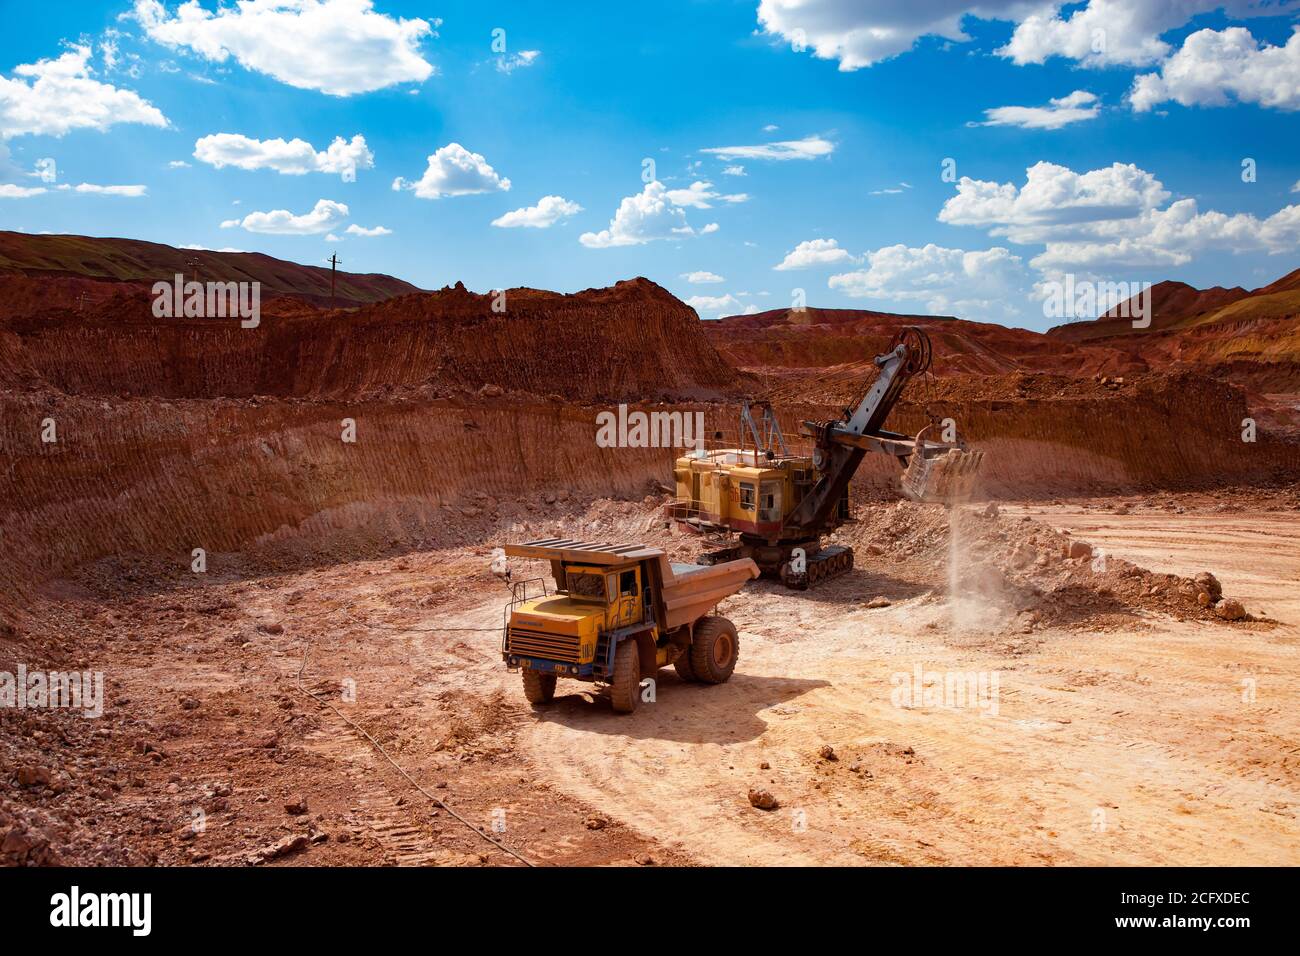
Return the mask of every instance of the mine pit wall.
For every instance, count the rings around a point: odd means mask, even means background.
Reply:
[[[296,398],[352,400],[426,388],[440,394],[488,386],[581,403],[623,398],[716,400],[737,395],[743,380],[704,339],[694,312],[666,294],[632,289],[612,305],[556,295],[534,303],[522,298],[504,314],[492,314],[485,297],[462,295],[407,296],[358,311],[291,316],[263,316],[257,328],[242,328],[238,319],[153,319],[146,299],[93,323],[73,310],[10,323],[13,332],[21,335],[21,346],[0,342],[0,379],[36,376],[45,387],[69,394],[173,398]]]
[[[344,532],[367,543],[433,539],[448,547],[460,543],[447,527],[462,524],[460,507],[473,505],[479,492],[510,503],[562,490],[579,499],[609,496],[642,497],[651,478],[671,480],[670,452],[659,449],[598,449],[593,410],[544,404],[344,404],[126,401],[32,398],[0,400],[0,442],[7,467],[0,477],[0,604],[11,611],[43,581],[63,576],[80,564],[110,555],[174,556],[179,567],[188,568],[192,548],[202,547],[212,556],[272,540]],[[41,443],[41,422],[55,419],[58,443]],[[341,441],[343,418],[356,419],[356,444]]]
[[[1300,478],[1300,448],[1259,432],[1255,443],[1242,441],[1242,422],[1249,414],[1242,390],[1201,376],[1183,376],[1173,383],[1158,377],[1124,391],[1091,395],[975,401],[933,401],[925,405],[901,402],[885,425],[890,430],[914,435],[931,420],[926,412],[956,421],[958,438],[985,452],[980,492],[988,497],[1010,499],[1196,489],[1237,484],[1271,484]],[[897,494],[900,470],[893,458],[869,453],[856,474],[855,489],[876,496]],[[838,407],[783,408],[780,418],[787,435],[796,433],[799,420],[838,416]]]
[[[204,547],[210,556],[271,542],[314,541],[332,535],[345,543],[319,560],[346,560],[346,543],[453,547],[481,541],[486,517],[466,524],[462,512],[483,492],[504,503],[535,502],[537,520],[597,497],[642,497],[658,483],[671,485],[676,448],[598,448],[596,414],[618,406],[554,404],[510,397],[464,402],[119,401],[30,395],[0,399],[0,443],[7,467],[0,477],[0,606],[12,611],[36,585],[103,556],[137,554],[173,557],[181,569],[189,566],[191,548]],[[1238,436],[1246,408],[1239,389],[1207,381],[1178,390],[1144,389],[1095,396],[931,403],[936,414],[955,418],[961,438],[985,452],[984,492],[993,497],[1023,498],[1150,491],[1266,481],[1300,473],[1296,449],[1266,440],[1244,445]],[[893,458],[869,453],[855,478],[855,491],[875,497],[896,496],[900,470]],[[707,436],[721,430],[729,444],[737,440],[737,408],[729,404],[631,406],[646,411],[704,412]],[[831,418],[840,409],[806,404],[779,409],[782,428],[794,440],[800,420]],[[921,405],[904,404],[887,426],[913,434],[928,421]],[[40,443],[41,421],[51,416],[57,423],[58,444]],[[356,444],[341,441],[343,418],[356,419]],[[549,493],[568,493],[568,504],[545,505]]]

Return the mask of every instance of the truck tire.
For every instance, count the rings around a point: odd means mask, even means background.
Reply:
[[[688,645],[676,659],[673,665],[678,676],[682,680],[688,682],[699,682],[695,674],[691,659],[691,649]]]
[[[691,667],[696,680],[713,684],[724,683],[732,674],[737,662],[739,645],[737,632],[733,624],[726,617],[702,617],[695,627],[690,652]]]
[[[525,697],[533,705],[549,703],[553,700],[557,682],[557,676],[526,668],[521,671]]]
[[[641,680],[639,652],[635,640],[626,638],[617,646],[610,686],[610,693],[613,710],[622,713],[630,713],[635,711],[640,698],[640,684]]]

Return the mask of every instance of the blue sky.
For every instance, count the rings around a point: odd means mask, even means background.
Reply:
[[[521,285],[572,291],[644,274],[695,305],[703,317],[788,306],[801,288],[809,305],[952,314],[1043,329],[1042,285],[1070,274],[1083,279],[1261,286],[1300,265],[1300,46],[1294,5],[1230,0],[1228,12],[1202,0],[1103,0],[1067,5],[985,0],[980,20],[963,1],[669,0],[649,6],[602,3],[413,3],[396,0],[250,0],[236,4],[78,0],[74,5],[0,1],[0,229],[112,236],[252,251],[315,264],[337,251],[345,270],[387,272],[431,289],[459,281],[478,291]]]

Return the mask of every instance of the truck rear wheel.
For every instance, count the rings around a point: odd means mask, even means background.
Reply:
[[[691,649],[688,645],[676,659],[673,666],[679,678],[687,682],[697,682],[698,678],[695,674],[691,660]]]
[[[526,668],[521,671],[525,697],[531,704],[542,704],[549,703],[553,700],[557,682],[557,676]]]
[[[696,680],[716,684],[727,681],[734,671],[738,657],[739,642],[735,627],[728,619],[721,617],[704,617],[695,625],[690,654],[691,668]]]
[[[617,646],[610,686],[610,695],[613,708],[616,712],[629,713],[635,711],[640,697],[640,660],[636,641],[632,639],[625,639]]]

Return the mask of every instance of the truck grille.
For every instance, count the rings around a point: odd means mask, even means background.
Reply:
[[[508,633],[507,653],[515,655],[571,663],[578,663],[580,650],[578,635],[557,635],[511,626]]]

